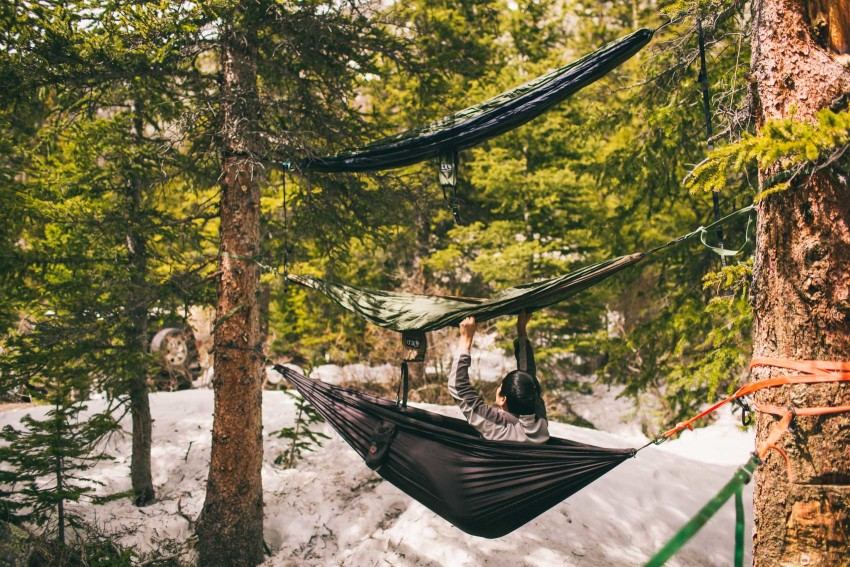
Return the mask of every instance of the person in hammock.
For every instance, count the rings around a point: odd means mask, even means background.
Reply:
[[[514,342],[514,351],[518,368],[505,376],[496,394],[496,407],[489,406],[475,389],[470,385],[469,370],[471,362],[470,352],[477,325],[474,317],[468,317],[460,323],[460,336],[448,382],[449,392],[469,422],[486,440],[509,441],[536,444],[545,443],[549,438],[547,416],[536,371],[531,343],[528,338],[526,327],[531,315],[523,311],[517,317],[517,338]]]

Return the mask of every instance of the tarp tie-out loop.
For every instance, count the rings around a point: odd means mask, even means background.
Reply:
[[[745,231],[745,240],[741,247],[736,250],[725,249],[722,239],[721,225],[716,223],[717,227],[719,242],[719,246],[714,246],[707,243],[706,236],[709,230],[705,227],[700,227],[696,230],[700,233],[700,240],[703,245],[723,259],[740,254],[749,243],[750,239],[750,233],[753,217],[749,215]]]

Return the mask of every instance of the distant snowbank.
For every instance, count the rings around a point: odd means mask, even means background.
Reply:
[[[752,434],[739,432],[731,416],[705,429],[684,434],[682,439],[649,448],[516,532],[497,540],[485,540],[464,534],[375,475],[337,435],[299,464],[297,469],[283,470],[272,462],[287,447],[284,441],[267,437],[263,470],[265,497],[265,538],[274,553],[265,565],[534,565],[617,566],[642,564],[730,478],[736,465],[745,462],[753,443]],[[188,520],[195,520],[202,507],[210,448],[213,396],[209,389],[153,394],[151,402],[154,421],[153,474],[159,501],[140,510],[126,500],[82,508],[87,516],[112,531],[126,533],[122,540],[148,550],[166,540],[186,541],[192,534]],[[732,564],[734,512],[728,505],[669,565],[706,566]],[[107,449],[114,459],[99,464],[89,472],[92,478],[105,484],[96,491],[103,496],[129,490],[130,437],[114,436]],[[292,424],[295,417],[293,399],[280,392],[263,392],[265,434]],[[636,446],[635,441],[604,432],[551,423],[552,434],[600,446]],[[0,413],[0,427],[18,422],[24,413],[45,414],[48,407]],[[455,407],[423,406],[430,410],[459,415]],[[92,411],[102,406],[100,401],[90,403]]]

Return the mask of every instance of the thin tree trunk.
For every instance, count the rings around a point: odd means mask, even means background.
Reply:
[[[61,451],[57,450],[54,463],[54,471],[56,478],[56,493],[59,497],[57,501],[57,517],[58,539],[60,545],[64,546],[65,542],[65,518],[64,499],[63,464]],[[57,448],[63,444],[63,429],[61,420],[66,419],[66,414],[60,411],[58,402],[54,408],[56,415],[56,437],[55,441]]]
[[[849,360],[850,351],[850,194],[846,180],[826,172],[760,203],[752,298],[754,317],[754,355],[801,360]],[[781,445],[790,457],[794,483],[789,483],[782,457],[772,452],[756,477],[755,496],[754,564],[761,567],[788,565],[846,565],[850,522],[850,416],[840,415],[796,418],[797,433],[786,435]],[[850,71],[838,63],[840,47],[849,39],[834,31],[820,34],[812,14],[825,7],[828,14],[833,4],[847,6],[846,0],[838,0],[807,3],[800,0],[760,0],[755,6],[753,45],[753,69],[759,122],[793,116],[799,120],[813,120],[816,112],[850,94]],[[850,405],[850,390],[846,385],[830,384],[765,389],[756,397],[760,403],[800,407]],[[760,414],[757,424],[757,438],[763,441],[778,418]],[[783,374],[782,370],[770,368],[758,371],[754,377],[759,380]]]
[[[218,284],[217,316],[214,337],[215,361],[213,383],[215,401],[211,456],[206,498],[198,528],[200,565],[242,566],[255,565],[263,561],[262,434],[262,344],[257,296],[259,283],[259,267],[249,258],[256,258],[260,250],[260,170],[250,156],[254,147],[251,140],[256,131],[259,108],[256,68],[256,42],[250,23],[252,4],[235,9],[232,19],[222,30],[221,44],[222,178],[220,214],[220,278]]]
[[[152,422],[147,383],[148,319],[146,295],[147,279],[147,241],[138,224],[142,203],[142,180],[135,174],[128,189],[128,221],[127,247],[131,272],[131,291],[128,304],[129,329],[128,345],[137,355],[137,363],[129,367],[129,391],[132,426],[131,481],[134,494],[134,503],[138,506],[145,506],[155,499],[151,470]],[[135,103],[134,108],[135,113],[134,122],[135,135],[139,140],[143,133],[140,103]]]

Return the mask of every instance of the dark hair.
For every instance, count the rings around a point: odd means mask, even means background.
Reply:
[[[503,380],[501,386],[501,395],[505,397],[508,411],[515,415],[527,415],[535,413],[535,403],[536,399],[539,394],[534,378],[526,372],[519,370],[515,370],[508,373]]]

